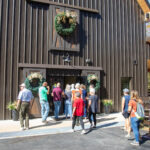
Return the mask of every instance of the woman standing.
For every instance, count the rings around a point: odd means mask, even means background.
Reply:
[[[134,140],[131,144],[137,146],[139,146],[140,142],[139,144],[139,130],[140,120],[136,117],[135,112],[137,112],[137,103],[139,103],[143,105],[143,103],[141,99],[139,98],[138,93],[137,91],[131,91],[131,99],[129,103],[128,112],[130,112],[131,122],[131,127],[132,127],[135,138],[135,142]]]
[[[95,89],[93,88],[90,89],[90,94],[88,104],[89,116],[89,120],[91,124],[91,129],[92,127],[95,128],[96,128],[96,116],[98,105],[98,97],[99,96],[95,95]],[[93,116],[94,124],[94,126],[93,125],[91,116]]]
[[[72,119],[72,100],[71,102],[72,94],[71,87],[68,83],[66,86],[65,93],[65,110],[66,120],[69,114],[70,119]]]

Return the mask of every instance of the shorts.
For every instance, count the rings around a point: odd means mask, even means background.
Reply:
[[[122,114],[126,120],[128,117],[129,119],[130,113],[126,112],[123,112]]]

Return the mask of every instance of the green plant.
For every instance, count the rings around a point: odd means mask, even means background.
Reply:
[[[102,100],[103,105],[106,106],[112,106],[113,105],[113,101],[110,99],[106,99]]]
[[[7,108],[8,109],[11,111],[11,110],[15,110],[17,106],[17,101],[12,102],[14,103],[10,102],[8,103]]]

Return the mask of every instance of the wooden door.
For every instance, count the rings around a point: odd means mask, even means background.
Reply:
[[[50,35],[49,48],[50,50],[69,51],[80,51],[80,24],[79,26],[80,22],[80,12],[79,10],[63,7],[52,5],[50,7],[49,15],[50,13],[49,17],[50,15],[49,22],[49,34],[50,32],[49,37]],[[77,14],[77,26],[75,32],[69,36],[62,36],[57,33],[55,29],[55,17],[56,15],[66,11],[66,10],[70,10],[69,11],[74,13]]]
[[[34,98],[31,102],[30,116],[31,118],[34,117],[34,118],[37,117],[41,117],[41,108],[40,104],[39,97],[34,95]],[[29,68],[31,69],[27,68],[24,68],[23,71],[23,78],[25,82],[26,77],[32,73],[37,72],[35,73],[40,73],[46,80],[46,69],[39,69]]]

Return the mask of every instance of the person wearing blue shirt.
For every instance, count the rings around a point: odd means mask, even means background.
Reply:
[[[25,84],[24,83],[20,85],[20,88],[21,92],[20,90],[17,100],[18,98],[17,109],[19,112],[19,117],[21,128],[21,130],[27,129],[28,131],[29,127],[29,113],[30,101],[34,98],[31,91],[25,88]],[[24,117],[25,119],[25,129],[24,126]]]

